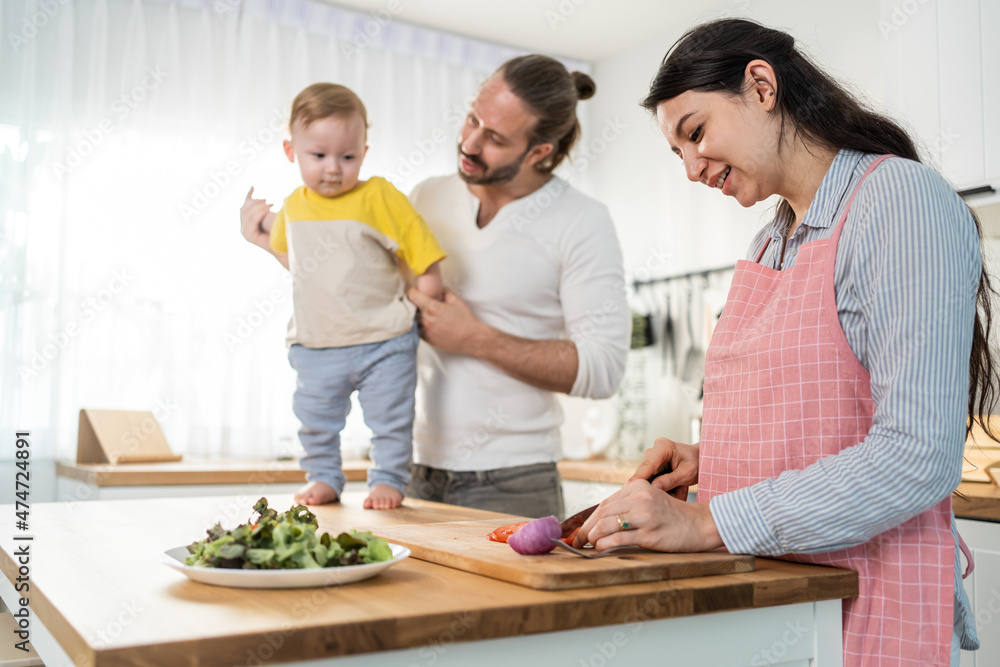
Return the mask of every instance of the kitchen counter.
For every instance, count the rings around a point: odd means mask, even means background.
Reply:
[[[297,460],[252,459],[248,460],[201,460],[187,458],[179,462],[112,464],[93,464],[59,461],[56,465],[57,476],[98,487],[164,485],[241,484],[270,483],[305,483],[305,476]],[[370,461],[344,461],[344,472],[348,481],[365,481]]]
[[[56,500],[65,502],[165,497],[231,495],[256,496],[281,493],[295,493],[306,479],[296,460],[253,459],[249,460],[203,460],[187,458],[178,462],[119,464],[92,464],[63,461],[56,462]],[[570,511],[574,492],[581,496],[579,509],[597,502],[613,492],[630,477],[639,462],[613,459],[593,459],[584,461],[561,461],[558,465],[564,481],[582,488],[563,490],[569,495],[566,509]],[[344,472],[348,483],[345,492],[363,489],[371,462],[367,460],[344,461]]]
[[[961,518],[1000,522],[1000,488],[993,484],[978,482],[962,482],[956,490],[968,498],[964,499],[957,495],[953,495],[953,510],[956,517]]]
[[[177,462],[113,464],[91,464],[60,461],[56,463],[56,500],[64,502],[170,497],[198,497],[222,495],[239,495],[256,498],[262,495],[295,493],[305,482],[305,475],[296,460],[255,459],[245,460],[232,459],[216,460],[185,459]],[[346,492],[364,488],[370,464],[367,460],[344,461],[344,471],[347,481]]]
[[[845,570],[759,559],[755,572],[669,581],[550,592],[535,590],[410,558],[369,580],[340,587],[287,590],[252,590],[212,587],[192,582],[157,561],[163,550],[201,538],[205,529],[219,519],[231,527],[251,514],[244,498],[218,497],[34,504],[30,519],[32,643],[48,665],[203,667],[207,665],[272,664],[355,655],[337,665],[373,664],[418,664],[539,664],[529,656],[550,655],[549,664],[594,664],[593,657],[656,655],[670,636],[673,656],[704,656],[706,651],[742,651],[740,660],[775,654],[798,660],[819,655],[840,660],[840,599],[857,594],[857,574]],[[360,509],[364,493],[346,493],[343,504],[314,508],[322,530],[337,531],[349,527],[376,529],[380,526],[505,517],[492,513],[408,499],[402,509],[380,512]],[[16,546],[13,506],[0,506],[0,594],[9,607],[17,609],[13,585],[18,567],[12,556]],[[269,497],[273,508],[290,506],[291,496]],[[727,653],[714,664],[732,664],[736,654]],[[711,641],[722,631],[728,642]]]
[[[585,460],[562,460],[557,464],[561,477],[565,480],[622,485],[629,479],[640,462],[636,460],[614,459],[589,459]]]
[[[186,459],[176,462],[115,464],[96,464],[61,461],[56,462],[56,476],[99,487],[163,485],[236,484],[271,483],[304,483],[305,476],[296,460],[252,459]],[[564,479],[623,485],[637,465],[638,461],[603,459],[592,459],[583,461],[563,460],[557,465]],[[348,481],[365,481],[371,462],[367,460],[344,461],[343,469]]]
[[[635,470],[641,462],[640,460],[594,458],[585,460],[562,460],[557,464],[561,476],[564,481],[597,484],[606,484],[619,487],[629,480]],[[697,484],[688,488],[692,496],[697,492]],[[608,490],[608,495],[614,490]]]

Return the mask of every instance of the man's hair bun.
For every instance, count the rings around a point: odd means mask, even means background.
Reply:
[[[596,93],[596,85],[592,78],[588,75],[578,71],[573,71],[571,75],[577,91],[577,96],[579,100],[585,100],[590,98]]]

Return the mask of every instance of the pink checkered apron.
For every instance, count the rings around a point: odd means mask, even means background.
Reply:
[[[739,261],[725,308],[707,350],[702,440],[700,447],[698,502],[708,502],[712,497],[777,476],[785,470],[797,470],[861,442],[871,428],[874,409],[869,374],[853,353],[839,322],[834,293],[834,271],[837,245],[857,188],[830,239],[804,243],[794,265],[783,272],[759,265],[763,249],[755,262]],[[836,566],[858,571],[860,595],[843,603],[844,665],[948,665],[953,627],[954,565],[955,544],[951,532],[951,497],[925,512],[859,546],[828,553],[784,556],[786,560]],[[886,156],[882,156],[869,167],[862,182]]]

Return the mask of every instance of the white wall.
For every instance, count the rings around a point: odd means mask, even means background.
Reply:
[[[639,106],[665,52],[689,27],[722,16],[744,16],[793,34],[799,47],[843,83],[879,107],[882,99],[882,37],[878,29],[879,5],[871,0],[846,0],[837,4],[780,0],[733,0],[720,11],[678,13],[676,23],[664,26],[660,34],[616,56],[596,63],[594,74],[598,92],[589,104],[585,140],[593,155],[587,166],[587,190],[610,208],[624,250],[626,272],[637,277],[665,275],[696,269],[730,265],[744,256],[751,238],[768,218],[774,200],[745,209],[716,191],[687,180],[680,160],[672,154],[650,115]],[[649,377],[651,437],[660,435],[689,442],[690,420],[697,405],[677,382],[663,381],[654,374]],[[585,454],[579,424],[593,402],[565,401],[564,447],[568,456]],[[608,130],[606,145],[597,140],[611,126],[625,129],[616,137]]]
[[[688,27],[722,15],[717,11],[681,18],[676,25],[666,26],[661,34],[618,56],[598,63],[594,69],[598,90],[590,110],[590,135],[596,137],[606,119],[619,117],[629,127],[594,165],[590,176],[594,194],[610,207],[622,240],[627,270],[634,271],[650,262],[650,249],[663,248],[670,256],[669,265],[662,268],[662,274],[729,264],[744,255],[748,244],[771,206],[771,201],[746,210],[718,192],[686,180],[680,160],[672,154],[648,113],[638,106],[665,52]],[[881,36],[877,28],[878,4],[867,0],[846,0],[838,4],[769,0],[751,0],[739,14],[791,33],[821,67],[878,104],[882,98]]]

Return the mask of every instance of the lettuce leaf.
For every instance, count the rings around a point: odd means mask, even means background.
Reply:
[[[318,522],[315,515],[305,506],[298,505],[281,514],[268,507],[267,498],[261,497],[254,506],[255,519],[227,531],[218,523],[208,529],[206,538],[187,547],[190,555],[184,560],[187,565],[241,569],[308,569],[378,562],[392,559],[391,549],[385,541],[369,532],[350,530],[333,537],[328,533],[317,534]]]

